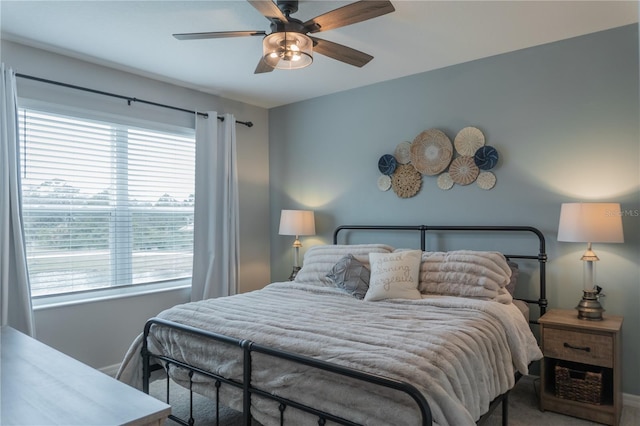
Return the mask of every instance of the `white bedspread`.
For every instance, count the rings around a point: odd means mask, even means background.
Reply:
[[[234,296],[180,305],[161,313],[158,317],[305,355],[357,369],[412,383],[424,394],[429,403],[435,422],[440,425],[471,425],[487,411],[491,400],[513,387],[515,369],[526,375],[529,362],[543,357],[526,321],[515,305],[457,297],[426,297],[421,300],[392,300],[373,302],[359,300],[335,288],[289,282],[272,284],[261,290]],[[297,397],[360,423],[369,425],[418,424],[419,415],[412,400],[391,391],[384,391],[306,368],[264,358],[258,354],[255,358],[253,384],[285,397]],[[186,338],[166,330],[157,333],[152,330],[150,347],[193,365],[203,366],[224,376],[241,380],[241,371],[239,349],[211,345],[190,337]],[[141,382],[140,337],[129,350],[117,377],[138,387]],[[263,425],[279,424],[273,417],[274,404],[253,398],[252,414]],[[221,397],[221,403],[241,410],[241,394],[227,391]],[[296,417],[295,409],[285,412],[291,424],[315,424],[304,417]],[[194,390],[213,397],[216,393],[195,383]],[[184,385],[185,375],[175,371],[174,379]],[[202,382],[203,378],[196,376],[194,381]]]

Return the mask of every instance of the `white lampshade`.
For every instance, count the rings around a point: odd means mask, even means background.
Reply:
[[[314,212],[309,210],[282,210],[281,214],[279,230],[279,235],[292,235],[296,236],[315,235],[315,227]]]
[[[608,243],[620,243],[624,242],[623,230],[621,216],[621,208],[619,203],[563,203],[561,209],[557,240],[567,242]]]

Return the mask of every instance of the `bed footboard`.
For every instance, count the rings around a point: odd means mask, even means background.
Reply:
[[[152,360],[160,360],[167,368],[170,364],[185,369],[189,372],[190,382],[194,374],[206,376],[214,381],[217,396],[222,385],[232,386],[242,391],[243,410],[243,424],[250,426],[252,417],[251,412],[251,399],[253,394],[277,403],[280,414],[280,425],[284,424],[284,414],[286,409],[290,407],[307,413],[318,418],[318,424],[323,425],[328,421],[343,425],[355,426],[359,424],[300,402],[274,395],[267,390],[258,388],[252,384],[252,354],[257,353],[303,365],[335,374],[405,393],[414,400],[421,414],[421,425],[425,426],[432,425],[432,415],[428,403],[420,391],[410,384],[311,358],[261,345],[251,341],[232,338],[221,334],[209,332],[181,324],[157,318],[152,318],[145,324],[143,344],[141,352],[143,360],[143,391],[148,394]],[[242,365],[243,377],[242,381],[231,380],[214,373],[163,355],[152,353],[146,341],[152,327],[165,327],[237,347],[242,349]],[[169,415],[171,419],[183,425],[190,425],[194,424],[192,409],[190,409],[189,419],[185,420]],[[219,413],[219,398],[216,398],[216,413]]]

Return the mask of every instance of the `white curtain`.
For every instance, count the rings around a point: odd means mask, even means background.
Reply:
[[[236,153],[235,116],[225,113],[223,121],[218,120],[216,112],[208,111],[208,118],[196,115],[196,150],[194,228],[194,247],[191,300],[194,301],[237,294],[239,256],[238,195]]]
[[[4,63],[1,66],[2,79],[0,86],[0,224],[0,325],[7,325],[34,337],[34,326],[29,279],[27,267],[22,216],[20,173],[20,156],[17,97],[15,74],[11,69],[6,69]]]

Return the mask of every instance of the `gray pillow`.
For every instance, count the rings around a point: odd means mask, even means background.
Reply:
[[[369,287],[370,271],[365,265],[356,259],[350,253],[342,258],[332,267],[331,271],[327,274],[327,278],[331,280],[335,286],[344,290],[358,299],[363,299]]]
[[[513,261],[509,261],[507,262],[510,268],[512,273],[510,279],[510,281],[506,288],[511,295],[513,296],[515,291],[515,288],[517,283],[519,272],[519,265]]]

